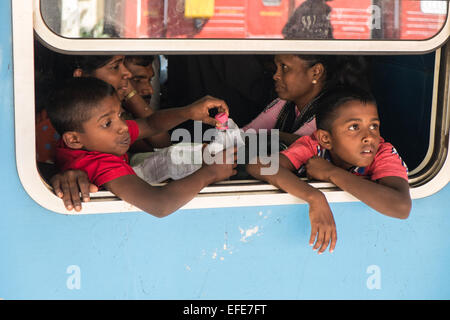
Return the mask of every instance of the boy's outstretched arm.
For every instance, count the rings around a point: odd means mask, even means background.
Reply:
[[[409,215],[411,208],[411,201],[408,182],[400,177],[390,176],[379,179],[378,183],[355,175],[343,169],[338,167],[323,159],[316,157],[310,159],[306,165],[307,173],[312,177],[319,180],[331,182],[343,190],[348,192],[377,211],[385,215],[401,219],[406,219]]]
[[[153,186],[150,185],[135,175],[128,175],[120,177],[104,184],[107,189],[123,200],[156,217],[164,217],[174,212],[191,200],[205,187],[212,183],[226,179],[236,173],[236,167],[235,160],[237,151],[232,149],[222,152],[223,164],[218,164],[204,165],[198,170],[192,174],[180,180],[172,181],[161,187]]]
[[[189,120],[195,120],[204,122],[213,126],[219,125],[221,123],[209,116],[209,110],[217,108],[219,112],[224,112],[229,115],[229,110],[225,101],[210,96],[206,96],[189,105],[184,107],[159,110],[144,119],[139,119],[136,121],[139,126],[139,138],[146,138],[171,129],[183,122]]]
[[[280,162],[279,171],[273,175],[262,175],[260,169],[268,166],[260,163],[247,165],[247,172],[256,178],[267,182],[283,190],[288,193],[306,201],[309,205],[309,213],[311,225],[311,232],[309,244],[314,245],[313,250],[319,249],[318,254],[323,253],[330,244],[329,251],[332,252],[335,248],[337,240],[337,235],[335,222],[331,210],[324,194],[320,191],[314,188],[299,178],[292,172],[293,166],[288,159],[284,155],[280,154]]]

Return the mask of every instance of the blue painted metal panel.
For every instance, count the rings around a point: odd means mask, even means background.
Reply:
[[[0,16],[4,26],[0,30],[0,147],[2,151],[0,187],[0,298],[9,299],[450,299],[450,253],[448,200],[450,196],[450,185],[431,197],[414,201],[410,218],[404,222],[380,215],[361,203],[332,204],[338,231],[338,244],[334,254],[317,255],[308,245],[309,225],[307,206],[299,205],[180,211],[164,219],[158,219],[143,213],[67,216],[46,211],[30,199],[20,184],[15,166],[10,15],[9,1],[1,1]]]

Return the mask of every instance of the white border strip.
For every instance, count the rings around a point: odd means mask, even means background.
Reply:
[[[424,158],[419,165],[410,172],[409,173],[410,176],[415,174],[421,171],[428,163],[433,153],[434,149],[436,130],[435,126],[436,122],[437,105],[438,95],[439,76],[439,72],[441,61],[441,49],[437,49],[435,56],[435,62],[432,94],[431,113],[430,122],[429,137],[429,143],[427,152]],[[446,61],[443,62],[446,63]]]
[[[445,25],[437,35],[427,40],[306,40],[283,40],[253,39],[95,39],[95,46],[93,46],[93,39],[74,39],[64,38],[56,34],[47,27],[40,13],[40,0],[34,0],[34,5],[36,9],[34,13],[34,27],[37,33],[47,44],[60,51],[66,51],[74,53],[113,52],[123,52],[125,47],[127,52],[142,52],[163,54],[170,53],[194,53],[199,52],[206,53],[210,52],[215,53],[265,53],[276,52],[280,53],[301,52],[309,53],[320,52],[343,52],[363,54],[375,53],[380,51],[397,54],[402,52],[417,53],[429,52],[437,48],[447,41],[450,34],[450,14],[448,14]],[[17,0],[18,4],[24,0]]]

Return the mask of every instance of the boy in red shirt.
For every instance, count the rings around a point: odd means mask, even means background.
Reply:
[[[81,170],[86,172],[90,181],[99,187],[103,187],[116,195],[123,200],[157,217],[164,217],[175,211],[193,198],[203,188],[210,184],[227,178],[236,173],[233,152],[223,152],[221,164],[204,165],[197,171],[188,177],[169,183],[162,187],[151,186],[137,176],[128,163],[127,151],[132,143],[139,139],[147,138],[170,129],[189,119],[202,121],[215,126],[217,121],[209,116],[209,110],[215,108],[228,114],[228,108],[224,101],[210,97],[203,98],[186,107],[165,110],[156,112],[144,119],[126,120],[122,118],[123,109],[113,87],[104,81],[94,78],[72,78],[66,86],[55,95],[54,101],[48,109],[48,113],[54,127],[61,134],[61,140],[57,149],[56,157],[57,163],[61,170]]]
[[[324,194],[300,179],[294,172],[306,171],[310,178],[331,182],[381,213],[393,217],[403,219],[407,218],[411,209],[411,201],[406,166],[392,145],[384,141],[379,132],[380,122],[375,101],[371,95],[357,88],[339,87],[328,91],[321,98],[316,120],[318,129],[314,134],[300,138],[279,155],[279,171],[273,175],[262,175],[261,169],[268,166],[260,163],[247,165],[248,172],[258,179],[264,180],[308,202],[311,225],[310,245],[314,245],[313,249],[322,254],[329,244],[331,253],[334,249],[337,239],[336,228],[333,216]]]

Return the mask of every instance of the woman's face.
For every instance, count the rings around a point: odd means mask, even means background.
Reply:
[[[116,90],[121,100],[124,97],[129,85],[129,79],[131,78],[131,74],[129,70],[125,67],[124,62],[124,56],[117,55],[110,59],[106,65],[94,70],[90,76],[98,78],[112,85]]]
[[[283,54],[281,55],[276,55],[274,59],[276,67],[276,72],[273,77],[275,84],[275,89],[280,99],[297,102],[307,95],[310,95],[313,90],[314,84],[312,83],[314,76],[312,69],[308,67],[308,65],[306,61],[293,54]]]

